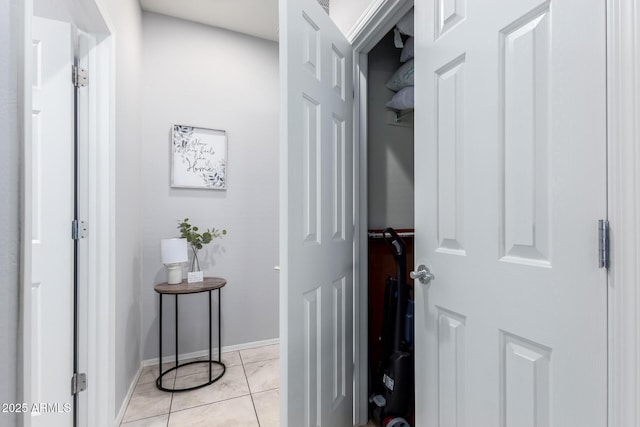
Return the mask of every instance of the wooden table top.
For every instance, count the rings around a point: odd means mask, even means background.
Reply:
[[[202,292],[219,289],[226,285],[226,279],[215,277],[205,277],[203,282],[191,283],[187,283],[186,278],[179,284],[173,284],[161,283],[154,286],[155,291],[162,294],[185,294]]]

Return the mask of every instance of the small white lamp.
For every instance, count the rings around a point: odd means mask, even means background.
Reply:
[[[188,251],[186,238],[174,238],[170,239],[161,239],[161,256],[162,262],[167,267],[168,275],[167,284],[180,284],[182,281],[182,264],[188,262]]]

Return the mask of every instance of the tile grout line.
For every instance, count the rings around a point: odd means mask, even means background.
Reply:
[[[169,427],[169,425],[171,417],[173,402],[174,394],[176,393],[172,392],[171,393],[171,398],[169,408],[169,412],[167,416],[167,420],[166,427]],[[175,388],[175,384],[177,379],[177,375],[178,369],[176,369],[176,374],[174,377],[173,383],[173,387],[171,388]]]
[[[173,411],[170,412],[174,413],[186,411],[205,406],[213,405],[215,404],[222,403],[250,396],[250,394],[244,394],[246,395],[241,395],[233,397],[231,397],[206,403],[201,403],[194,406],[187,407]]]
[[[239,356],[241,361],[241,363],[246,383],[247,381],[247,386],[249,389],[251,401],[258,426],[259,427],[260,427],[260,421],[255,404],[252,391],[249,383],[248,380],[244,364],[244,360],[243,360],[241,352],[239,352]]]
[[[170,402],[169,412],[165,414],[161,414],[151,415],[143,418],[127,421],[128,422],[122,421],[119,425],[119,427],[126,427],[127,424],[136,422],[165,415],[169,417],[171,410],[171,404]],[[143,383],[139,382],[142,380],[142,374],[136,384],[135,388],[141,385],[151,384],[152,382],[147,382]],[[135,395],[135,390],[132,396],[127,405],[127,410],[125,410],[125,415]],[[172,393],[171,403],[173,399],[173,393]],[[169,419],[167,418],[167,427],[168,425]],[[174,378],[174,387],[175,385],[175,376]],[[153,382],[155,384],[155,378]]]
[[[169,412],[167,415],[166,427],[169,427],[169,425],[171,417],[173,401],[174,396],[175,392],[171,392],[171,397],[169,407]],[[177,375],[179,370],[178,366],[175,370],[175,374],[173,377],[173,384],[171,388],[175,389],[175,384],[177,379]]]
[[[258,394],[272,391],[277,390],[279,391],[280,387],[279,386],[271,389],[261,390],[254,392],[250,389],[251,393],[251,398],[255,413],[258,420],[258,427],[262,426],[261,425],[260,419],[258,415],[256,405],[255,406],[254,394]],[[278,357],[268,357],[264,359],[259,360],[255,360],[251,362],[247,362],[247,364],[251,365],[263,363],[268,362],[279,359],[279,354]],[[244,361],[241,356],[241,360],[243,365],[243,370],[245,369],[245,365]],[[245,378],[246,376],[246,369],[245,371]],[[247,380],[248,383],[248,377]]]
[[[260,420],[258,416],[257,411],[253,397],[253,394],[251,394],[251,400],[254,411],[254,415],[255,414],[258,426],[259,427],[261,426]]]

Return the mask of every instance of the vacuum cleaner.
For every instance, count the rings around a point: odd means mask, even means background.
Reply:
[[[374,378],[373,391],[370,401],[373,405],[373,415],[382,427],[411,427],[407,420],[412,418],[414,402],[414,388],[413,345],[414,339],[413,304],[412,290],[406,281],[406,245],[393,228],[388,228],[383,231],[384,241],[394,257],[397,269],[396,277],[389,277],[386,281],[384,303],[383,324],[381,337],[382,345],[382,353],[377,378]]]

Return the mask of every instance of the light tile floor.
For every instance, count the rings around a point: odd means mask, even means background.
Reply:
[[[154,382],[159,372],[157,365],[144,368],[125,413],[121,427],[279,427],[279,345],[261,347],[222,354],[222,360],[226,366],[226,371],[223,377],[212,385],[194,391],[170,393],[158,390]],[[183,387],[202,382],[204,377],[208,375],[208,366],[204,364],[197,364],[177,369],[178,373],[165,376],[168,386]]]

